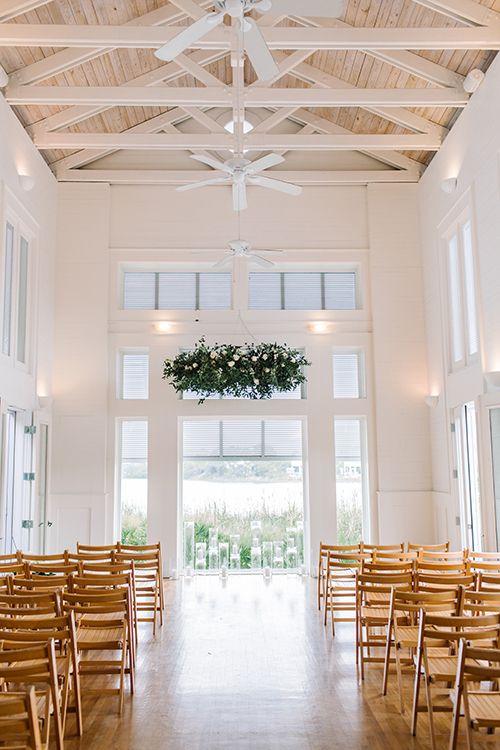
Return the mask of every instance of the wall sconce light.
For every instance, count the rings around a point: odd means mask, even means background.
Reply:
[[[500,371],[492,371],[484,373],[485,380],[489,385],[494,388],[500,388]]]
[[[329,323],[322,321],[315,321],[309,324],[309,332],[316,334],[324,334],[328,333],[329,329]]]
[[[33,176],[25,173],[18,173],[19,183],[23,190],[27,192],[31,191],[35,185],[35,180]]]
[[[439,399],[439,395],[427,395],[425,399],[425,401],[426,405],[430,408],[434,408],[438,405]]]
[[[458,184],[458,177],[450,177],[445,179],[441,182],[441,189],[444,193],[448,194],[452,194],[456,191]]]
[[[0,88],[4,88],[8,85],[9,79],[9,77],[4,68],[0,64]]]
[[[171,333],[172,331],[172,323],[168,321],[160,321],[155,324],[155,328],[158,333]]]
[[[38,404],[38,409],[42,410],[47,408],[50,407],[52,400],[50,396],[44,395],[40,396],[40,394],[37,398]]]
[[[463,82],[463,88],[466,92],[471,94],[475,92],[481,85],[485,77],[485,73],[481,70],[476,68],[477,69],[473,69],[468,73]]]

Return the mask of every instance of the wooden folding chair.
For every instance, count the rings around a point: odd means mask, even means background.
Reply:
[[[13,750],[43,750],[37,713],[35,690],[31,685],[25,692],[0,692],[0,747]],[[3,745],[8,742],[8,746]]]
[[[447,590],[424,592],[407,591],[393,588],[391,595],[390,607],[387,631],[384,670],[382,688],[383,695],[387,695],[391,650],[394,650],[400,703],[401,714],[405,713],[402,672],[403,665],[409,666],[413,670],[414,666],[413,657],[418,646],[419,626],[418,616],[421,610],[431,613],[451,614],[460,615],[463,598],[463,587],[455,586]],[[407,655],[402,654],[407,651]]]
[[[65,729],[69,700],[72,692],[74,699],[74,709],[76,714],[77,732],[80,737],[83,733],[83,722],[76,633],[74,615],[71,611],[59,616],[45,617],[24,616],[20,618],[0,617],[0,638],[3,643],[4,650],[15,650],[43,644],[52,639],[56,646],[56,662],[59,685],[62,685],[61,692],[61,718],[63,734]]]
[[[500,649],[485,649],[469,646],[466,640],[462,639],[459,646],[458,663],[453,700],[453,715],[449,746],[449,750],[456,750],[459,737],[459,725],[462,707],[466,732],[467,748],[471,750],[474,745],[473,732],[477,733],[477,739],[483,742],[488,739],[498,742],[498,735],[495,736],[495,730],[500,728]],[[480,730],[485,730],[494,736],[484,736]]]
[[[361,679],[364,680],[364,668],[366,663],[376,663],[385,664],[385,655],[374,655],[373,650],[378,651],[385,648],[390,610],[390,601],[393,587],[407,591],[412,591],[412,573],[357,573],[355,581],[356,589],[356,664],[360,663]]]
[[[362,561],[361,566],[362,573],[407,573],[412,574],[414,571],[414,560],[381,560],[378,558]]]
[[[52,554],[33,554],[22,552],[19,553],[19,561],[25,563],[45,564],[62,565],[66,565],[68,562],[68,550],[63,551],[65,552]]]
[[[77,542],[77,554],[90,554],[111,553],[118,550],[118,543],[111,544],[105,545],[84,545]]]
[[[360,567],[362,558],[361,553],[349,552],[336,553],[329,550],[327,556],[323,597],[324,597],[324,625],[327,626],[328,613],[331,612],[332,626],[332,635],[335,636],[335,623],[342,622],[354,622],[356,606],[355,593],[356,593],[355,576]],[[338,616],[339,612],[345,614]]]
[[[57,750],[63,750],[63,733],[61,715],[61,702],[58,679],[54,641],[52,639],[47,642],[34,647],[5,650],[5,643],[3,643],[4,650],[0,650],[0,681],[4,682],[8,692],[13,688],[22,685],[44,685],[44,712],[43,719],[44,723],[43,736],[44,744],[48,745],[50,728],[50,717],[53,716],[55,732],[55,741]]]
[[[482,591],[495,590],[500,589],[500,573],[493,572],[488,570],[489,571],[479,571],[477,574],[477,581],[476,586],[478,591]]]
[[[417,560],[417,552],[395,552],[375,551],[372,557],[372,562],[411,562]]]
[[[441,552],[425,550],[419,550],[417,559],[419,562],[436,563],[447,563],[451,564],[456,563],[465,563],[468,559],[468,550],[455,551],[449,552]]]
[[[79,676],[98,675],[119,675],[119,688],[111,688],[87,689],[82,682],[83,694],[119,695],[119,713],[122,714],[124,699],[125,675],[129,676],[130,692],[134,693],[134,665],[132,655],[133,634],[129,630],[129,593],[124,588],[97,593],[89,593],[88,589],[80,589],[77,593],[63,592],[63,607],[65,611],[73,610],[77,624],[77,645],[79,656]],[[94,651],[100,656],[103,651],[117,651],[121,654],[119,659],[83,658],[82,654],[87,657]]]
[[[142,553],[155,552],[157,551],[159,556],[160,578],[162,582],[163,576],[163,568],[161,544],[160,542],[143,545],[129,545],[118,542],[117,545],[117,551],[121,553],[139,552]],[[163,585],[160,585],[160,599],[161,609],[165,610],[165,605]]]
[[[404,543],[388,545],[383,545],[365,544],[363,541],[361,544],[361,551],[364,552],[370,553],[372,556],[378,553],[382,553],[387,552],[387,553],[396,552],[404,552]]]
[[[327,573],[327,563],[328,553],[340,555],[338,556],[359,553],[361,549],[361,544],[343,546],[343,545],[324,544],[320,541],[318,564],[317,589],[317,596],[318,610],[321,610],[322,602],[325,597],[325,589]]]
[[[16,562],[10,562],[0,563],[0,580],[2,577],[15,576],[22,576],[24,573],[24,564],[18,561]]]
[[[414,587],[416,591],[439,591],[445,589],[449,590],[459,585],[467,589],[475,588],[476,582],[475,574],[463,572],[438,572],[434,571],[430,572],[417,570],[414,575]]]
[[[19,551],[3,554],[0,555],[0,565],[5,565],[16,564],[22,562],[21,555],[23,554]]]
[[[421,550],[432,552],[449,552],[450,542],[444,542],[446,543],[437,544],[433,545],[408,543],[407,548],[407,552],[415,551],[417,552]]]
[[[466,575],[470,574],[470,563],[467,561],[444,561],[440,562],[423,560],[417,559],[415,565],[416,572],[432,575]]]
[[[419,641],[415,661],[415,675],[411,730],[412,734],[416,736],[418,715],[422,710],[428,714],[431,749],[436,749],[436,741],[434,723],[434,713],[438,711],[451,712],[450,691],[455,681],[458,664],[458,645],[461,638],[483,643],[488,642],[491,647],[497,647],[500,634],[500,614],[472,616],[435,615],[420,611]],[[438,686],[445,690],[446,703],[437,703],[434,689]],[[426,700],[426,705],[420,705],[420,686],[423,678]]]
[[[69,575],[65,574],[59,575],[37,575],[33,577],[22,577],[18,576],[10,578],[9,582],[10,588],[10,593],[25,592],[41,593],[44,592],[57,592],[66,588],[68,584]]]
[[[41,576],[57,576],[61,575],[68,576],[78,571],[78,563],[65,563],[61,564],[49,563],[43,563],[25,562],[25,578],[32,578],[34,579]]]
[[[80,564],[81,562],[106,563],[111,564],[113,561],[114,551],[105,551],[101,552],[82,552],[76,553],[68,552],[68,563],[73,563]]]
[[[156,635],[156,628],[158,616],[160,626],[163,626],[162,591],[162,576],[160,552],[157,548],[154,552],[116,552],[113,560],[118,563],[134,561],[135,596],[138,622],[151,622],[153,626],[153,636]],[[151,617],[141,616],[141,613],[151,613]]]
[[[20,590],[13,594],[0,594],[0,616],[17,618],[22,617],[33,617],[56,616],[61,614],[60,598],[58,592],[34,593],[30,591],[26,592]]]

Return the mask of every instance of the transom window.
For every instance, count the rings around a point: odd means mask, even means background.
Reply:
[[[366,397],[364,358],[364,353],[360,350],[354,350],[340,349],[334,352],[333,359],[334,399],[358,399]]]
[[[357,275],[355,271],[333,272],[257,272],[249,274],[249,308],[256,310],[354,310],[358,308],[357,291]]]
[[[149,355],[147,351],[143,350],[129,351],[125,350],[120,352],[120,373],[118,388],[119,393],[118,397],[122,399],[147,399],[149,395]]]
[[[3,248],[3,257],[1,265],[1,275],[3,279],[1,287],[2,296],[1,315],[1,351],[4,356],[16,358],[14,360],[22,365],[28,364],[29,330],[29,305],[30,275],[30,244],[20,222],[7,220],[4,227]]]
[[[123,277],[123,310],[224,310],[231,309],[231,290],[232,278],[230,273],[160,272],[125,271]]]

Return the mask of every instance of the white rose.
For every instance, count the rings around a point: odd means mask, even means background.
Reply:
[[[267,360],[268,359],[268,355],[267,354],[263,354],[263,360]]]
[[[235,363],[234,361],[230,361],[229,360],[228,365],[230,368],[234,367]]]
[[[270,372],[270,368],[265,368],[265,372],[268,373]]]
[[[256,356],[252,356],[252,362],[256,362],[258,361],[258,357]]]
[[[240,357],[238,355],[234,355],[233,359],[235,360],[233,361],[238,361]]]
[[[254,384],[257,385],[259,385],[260,382],[259,379],[255,378],[254,380]]]
[[[198,363],[194,362],[196,363],[193,363],[193,369],[199,368],[198,367]]]
[[[212,359],[216,359],[217,357],[217,353],[214,351],[212,351],[210,355],[211,360]]]

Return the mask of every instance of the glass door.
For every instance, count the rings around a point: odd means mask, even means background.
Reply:
[[[454,420],[454,454],[456,467],[454,475],[460,511],[460,521],[463,546],[476,551],[481,551],[483,540],[481,513],[481,504],[479,471],[477,424],[477,414],[474,402],[468,402],[455,409],[453,414]]]
[[[38,511],[37,515],[38,525],[38,547],[41,554],[45,554],[46,550],[47,506],[47,487],[48,465],[48,424],[40,424],[39,429],[39,451],[38,474]]]

